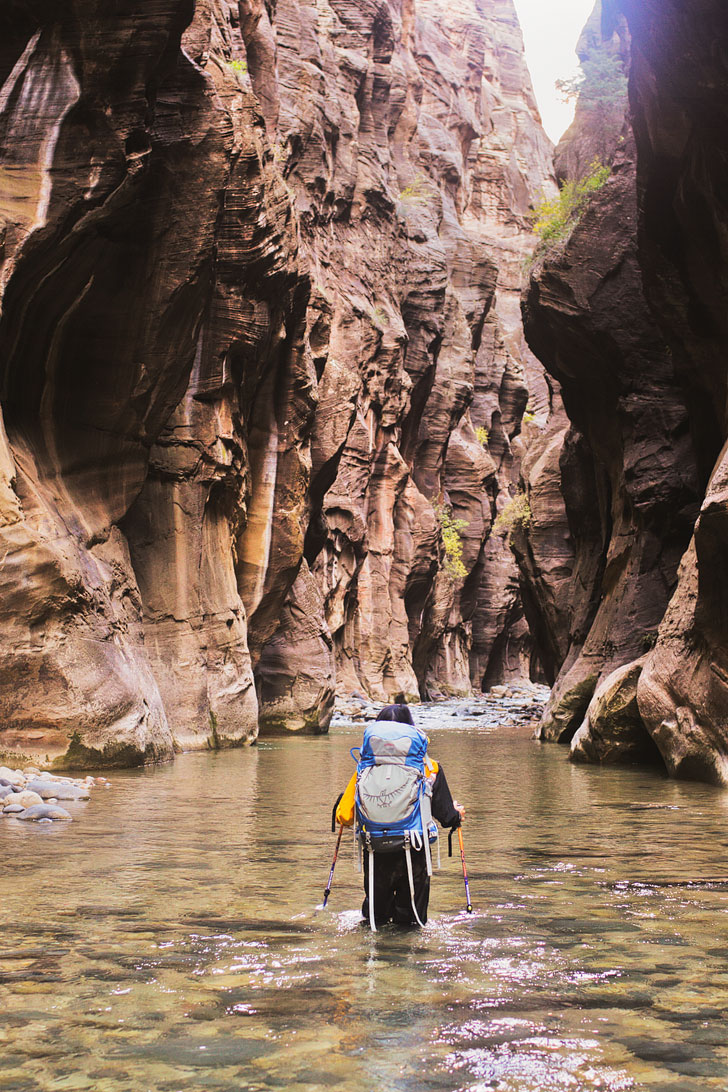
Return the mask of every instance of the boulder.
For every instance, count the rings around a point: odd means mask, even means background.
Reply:
[[[571,741],[569,758],[576,762],[594,762],[606,764],[622,764],[637,762],[661,763],[660,754],[640,715],[637,698],[638,683],[645,661],[643,657],[615,670],[600,682],[589,704],[584,720]]]
[[[26,821],[53,820],[61,820],[72,821],[72,816],[62,807],[45,804],[38,804],[21,811],[16,818]]]
[[[6,798],[8,803],[12,803],[19,804],[26,808],[34,805],[43,803],[43,797],[35,791],[26,788],[10,797]]]

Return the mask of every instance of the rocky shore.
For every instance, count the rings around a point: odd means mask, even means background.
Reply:
[[[16,819],[46,823],[57,821],[72,821],[73,816],[64,805],[90,800],[91,791],[96,784],[110,784],[105,778],[88,776],[82,779],[63,777],[30,765],[22,770],[0,766],[0,814]]]
[[[458,718],[463,727],[493,727],[520,726],[537,728],[550,693],[549,687],[522,680],[503,685],[494,686],[488,692],[468,697],[458,697],[419,704],[411,706],[416,724],[426,730],[445,726],[451,718]],[[383,705],[357,696],[338,700],[331,722],[331,727],[375,720]]]

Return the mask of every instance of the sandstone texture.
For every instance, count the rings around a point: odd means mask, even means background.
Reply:
[[[0,436],[3,556],[0,619],[0,746],[8,753],[34,753],[77,765],[124,764],[169,757],[177,747],[236,744],[257,734],[257,704],[248,639],[248,613],[277,614],[298,566],[305,499],[306,422],[312,412],[314,376],[303,342],[307,281],[298,264],[297,231],[288,192],[271,159],[255,97],[241,68],[244,46],[235,12],[224,4],[191,6],[172,0],[158,5],[93,3],[61,20],[53,6],[16,5],[4,34],[3,140],[2,399],[4,430]],[[287,506],[267,521],[264,546],[256,538],[260,513],[281,463],[286,464]]]
[[[523,308],[528,342],[559,382],[570,424],[557,460],[573,554],[572,601],[560,619],[552,607],[558,584],[537,556],[537,535],[527,527],[516,541],[527,611],[535,612],[551,648],[564,657],[540,729],[541,737],[572,742],[572,758],[602,762],[649,760],[658,753],[671,775],[728,784],[728,615],[724,573],[728,499],[726,449],[726,192],[725,186],[728,25],[721,5],[705,2],[659,3],[604,0],[601,25],[606,49],[631,43],[630,115],[611,157],[612,173],[565,243],[553,249],[535,269]],[[551,479],[539,457],[555,471],[555,460],[533,447],[525,460],[522,487],[535,504]],[[553,523],[558,526],[558,489],[551,488]]]
[[[563,497],[573,553],[570,596],[563,598],[559,576],[567,570],[562,562],[553,576],[538,556],[538,524],[526,530],[520,554],[526,582],[532,587],[542,630],[548,635],[554,661],[561,656],[560,670],[541,726],[542,737],[568,741],[581,723],[598,681],[617,667],[642,655],[653,641],[676,581],[678,563],[687,545],[698,509],[702,485],[691,443],[687,410],[671,353],[645,302],[637,253],[637,208],[633,146],[627,136],[614,156],[611,177],[596,194],[568,240],[547,254],[534,272],[524,308],[525,329],[531,345],[558,381],[571,426],[558,453],[560,488],[552,484],[550,508],[558,525],[559,491]],[[524,482],[527,493],[537,507],[544,493],[543,474],[538,482]],[[556,450],[542,456],[553,468]],[[557,614],[551,605],[556,598],[564,608]]]
[[[302,246],[309,258],[312,286],[308,323],[320,397],[312,431],[311,515],[303,553],[324,600],[321,630],[332,636],[338,694],[360,692],[379,701],[458,693],[523,672],[522,658],[507,648],[521,613],[513,557],[488,535],[501,496],[507,496],[517,473],[511,448],[532,389],[541,399],[546,388],[541,369],[524,344],[518,306],[523,259],[531,244],[527,213],[535,197],[550,180],[550,150],[537,119],[514,10],[509,3],[442,3],[420,0],[416,4],[355,6],[332,2],[323,20],[320,5],[277,3],[271,29],[276,48],[277,94],[267,115],[269,132],[300,214]],[[442,547],[444,519],[460,520],[461,566],[454,577]]]
[[[660,753],[641,718],[637,698],[638,683],[646,657],[642,657],[617,669],[599,684],[588,707],[584,721],[571,740],[570,760],[613,764],[656,762],[661,765]]]
[[[522,416],[529,401],[544,422],[550,395],[542,370],[524,342],[518,305],[524,256],[530,248],[528,209],[550,179],[550,146],[541,130],[511,0],[333,0],[329,2],[177,0],[48,4],[19,0],[0,12],[0,539],[0,751],[18,764],[34,754],[62,766],[126,765],[169,758],[177,749],[233,746],[254,739],[260,729],[326,730],[336,689],[381,700],[469,690],[522,673],[530,654],[512,553],[490,534],[493,517],[516,488]],[[460,566],[450,564],[442,537],[449,518],[460,521]]]
[[[708,481],[692,541],[681,562],[678,584],[638,684],[639,713],[661,752],[670,774],[728,785],[728,587],[725,561],[728,542],[727,368],[728,338],[728,191],[726,185],[728,74],[728,21],[723,5],[696,0],[664,7],[648,0],[645,4],[622,3],[619,8],[628,18],[635,49],[630,93],[639,158],[638,180],[642,207],[640,251],[646,293],[670,345],[685,392],[692,442],[701,475]]]

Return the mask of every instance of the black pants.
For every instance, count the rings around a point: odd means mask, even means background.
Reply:
[[[408,878],[406,857],[404,849],[389,853],[379,852],[374,854],[374,913],[376,926],[390,922],[402,925],[417,924],[412,908],[412,902]],[[416,909],[422,924],[426,924],[430,887],[430,878],[427,873],[425,853],[423,849],[412,850],[411,855]],[[364,848],[363,855],[364,887],[366,896],[362,906],[362,915],[369,922],[369,852]]]

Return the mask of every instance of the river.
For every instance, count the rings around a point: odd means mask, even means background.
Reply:
[[[0,818],[0,850],[3,854],[0,956],[0,1088],[21,1092],[177,1090],[380,1092],[582,1092],[586,1090],[692,1092],[728,1088],[727,793],[705,785],[671,782],[652,769],[595,769],[568,763],[563,748],[534,742],[525,728],[484,726],[478,718],[452,717],[445,706],[427,712],[433,755],[442,761],[455,794],[468,808],[465,837],[474,913],[466,914],[459,858],[444,856],[433,883],[429,923],[423,932],[383,930],[373,935],[359,924],[361,893],[349,838],[339,860],[328,909],[318,912],[335,842],[329,828],[331,803],[352,772],[349,748],[360,741],[361,727],[337,726],[328,737],[273,739],[243,751],[182,755],[171,766],[112,774],[112,786],[95,789],[90,803],[72,806],[74,823],[43,826]]]

